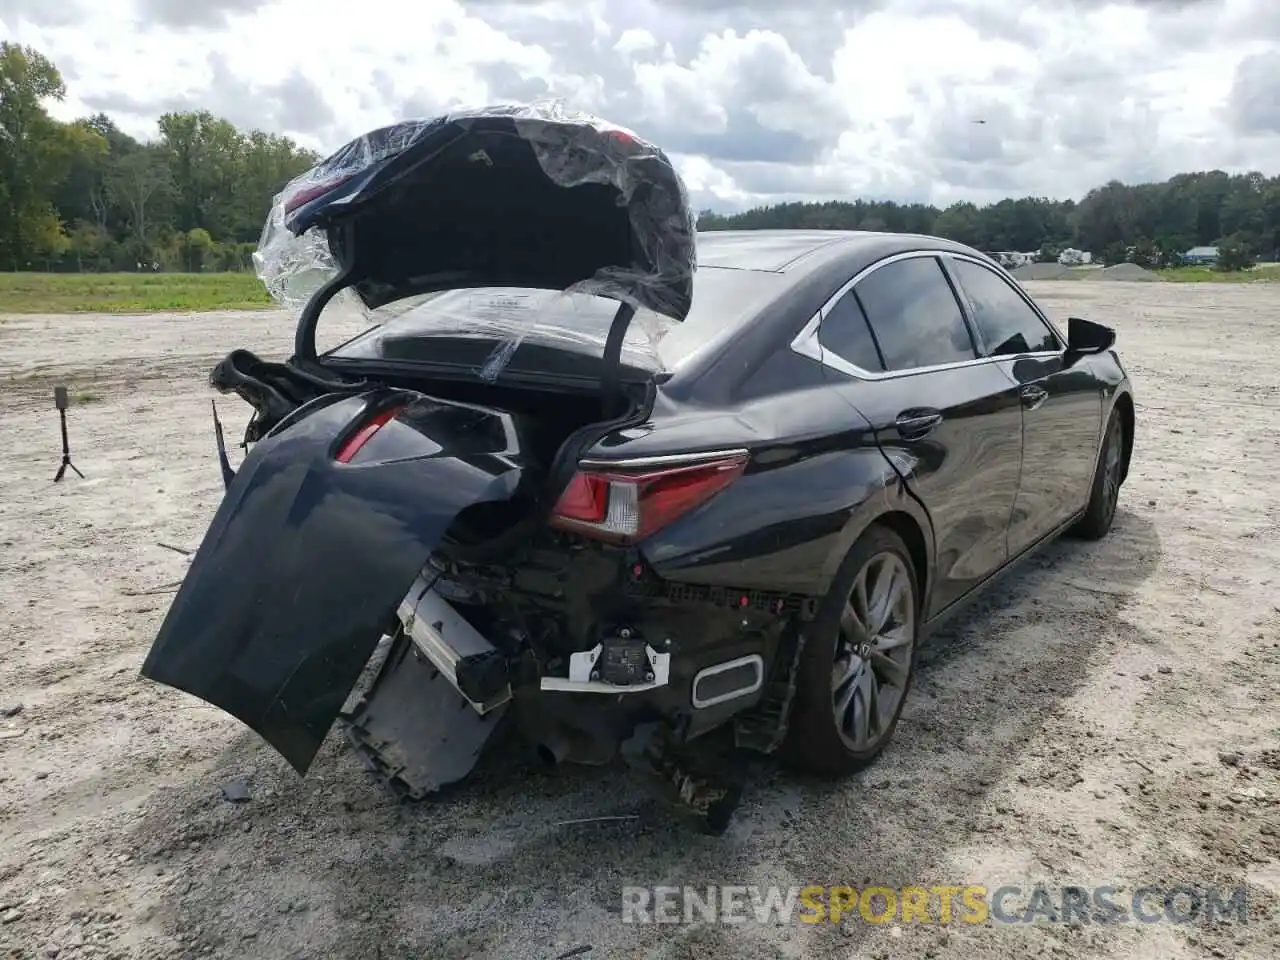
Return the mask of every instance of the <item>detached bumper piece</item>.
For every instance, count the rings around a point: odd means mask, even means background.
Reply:
[[[372,686],[348,717],[347,734],[357,753],[377,775],[386,781],[396,795],[408,800],[419,800],[471,774],[485,746],[498,727],[509,705],[505,701],[479,713],[406,633],[399,632],[393,641],[392,648]]]
[[[417,650],[427,658],[450,684],[478,714],[484,715],[511,701],[511,691],[505,656],[471,626],[452,605],[432,589],[435,579],[434,574],[422,574],[399,607],[398,617]]]

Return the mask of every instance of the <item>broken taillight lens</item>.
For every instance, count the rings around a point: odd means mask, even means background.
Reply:
[[[646,538],[710,499],[733,482],[744,471],[749,455],[741,453],[696,463],[684,463],[646,472],[614,471],[597,468],[582,468],[574,476],[558,500],[551,517],[551,526],[609,540],[635,542]]]
[[[362,425],[343,442],[335,455],[335,460],[340,463],[349,464],[360,450],[380,429],[392,420],[405,408],[401,405],[396,405],[382,410]]]

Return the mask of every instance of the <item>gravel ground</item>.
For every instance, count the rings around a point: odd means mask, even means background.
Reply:
[[[590,945],[589,958],[849,957],[938,958],[1077,957],[1131,959],[1280,956],[1275,918],[1280,884],[1280,501],[1274,419],[1280,408],[1280,286],[1081,283],[1028,284],[1058,318],[1075,312],[1114,324],[1138,393],[1138,449],[1113,534],[1100,544],[1062,543],[1049,548],[929,647],[895,744],[871,770],[835,786],[765,770],[728,837],[701,838],[654,811],[613,771],[541,770],[500,752],[470,784],[425,805],[397,806],[332,737],[309,778],[301,781],[253,735],[217,710],[136,676],[170,595],[155,591],[182,577],[185,558],[157,543],[194,548],[220,496],[204,376],[226,349],[243,345],[283,355],[293,326],[283,313],[127,318],[69,317],[0,319],[0,637],[0,950],[13,957],[550,958]],[[624,925],[620,919],[623,884],[1021,885],[1248,886],[1249,923],[1058,924]],[[70,415],[73,459],[89,479],[50,483],[60,458],[51,387],[68,382],[79,402]],[[231,804],[219,788],[234,777],[247,782],[250,800]],[[638,820],[562,825],[567,819],[633,813]],[[244,423],[237,401],[222,401],[233,434]]]

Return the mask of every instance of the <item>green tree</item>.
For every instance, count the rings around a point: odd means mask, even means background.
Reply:
[[[111,237],[103,227],[97,224],[80,220],[69,233],[69,251],[75,259],[77,270],[83,272],[86,266],[93,270],[100,269],[104,258],[108,255],[112,242]]]
[[[199,272],[204,268],[206,258],[213,248],[213,241],[208,231],[201,228],[194,228],[181,237],[182,248],[185,255],[187,269],[192,272]]]
[[[1187,247],[1177,240],[1166,237],[1162,237],[1156,241],[1155,245],[1160,267],[1165,268],[1174,268],[1182,265],[1182,253]]]
[[[0,44],[0,257],[15,270],[29,264],[32,256],[47,256],[56,245],[52,238],[63,236],[60,224],[55,232],[50,224],[59,222],[50,202],[55,189],[67,175],[75,157],[85,151],[96,152],[106,148],[100,137],[86,129],[60,124],[50,117],[43,103],[65,98],[65,85],[55,65],[36,50],[3,40]]]
[[[1160,265],[1160,254],[1155,244],[1148,237],[1140,237],[1128,252],[1127,261],[1147,269],[1157,269]]]
[[[157,224],[156,207],[170,198],[172,187],[170,172],[163,155],[154,147],[144,147],[123,156],[109,172],[106,182],[106,194],[113,206],[123,213],[133,254],[140,259],[149,259],[151,255],[151,233]]]
[[[1046,243],[1038,249],[1035,259],[1039,263],[1057,263],[1062,251],[1057,245],[1050,243]]]
[[[932,230],[936,235],[975,247],[985,246],[985,238],[982,232],[982,216],[977,206],[969,202],[958,202],[948,207],[937,216]]]
[[[1215,269],[1225,272],[1233,272],[1246,270],[1254,265],[1254,259],[1248,245],[1239,234],[1222,240],[1218,245],[1218,255]]]
[[[1113,265],[1126,262],[1128,257],[1128,251],[1124,243],[1116,241],[1110,244],[1102,251],[1101,260],[1105,265]]]

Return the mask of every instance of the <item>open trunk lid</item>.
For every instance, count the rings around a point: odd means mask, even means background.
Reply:
[[[311,300],[318,278],[342,278],[333,285],[353,290],[365,308],[373,309],[407,297],[461,288],[514,287],[596,294],[679,321],[690,311],[695,260],[695,223],[683,184],[663,151],[621,127],[552,105],[489,107],[387,126],[356,139],[286,186],[274,203],[255,258],[258,273],[274,298],[290,304]],[[313,344],[300,335],[298,354],[313,357]]]

